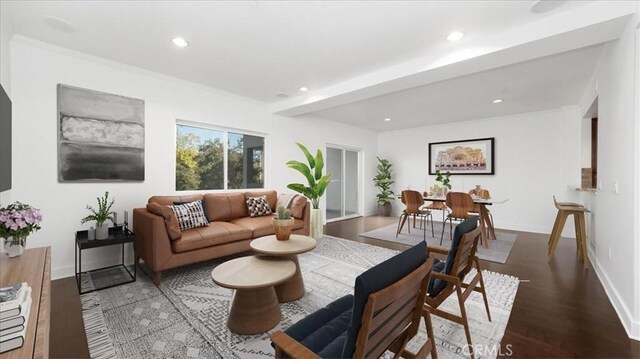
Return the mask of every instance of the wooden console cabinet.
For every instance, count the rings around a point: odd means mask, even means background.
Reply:
[[[0,287],[26,282],[32,287],[32,304],[27,327],[27,333],[24,345],[20,348],[1,354],[0,359],[37,358],[49,358],[50,303],[51,273],[50,247],[41,247],[26,250],[21,257],[11,258],[0,252]]]

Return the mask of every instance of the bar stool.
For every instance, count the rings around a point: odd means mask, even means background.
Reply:
[[[576,235],[576,242],[578,254],[583,262],[584,267],[587,268],[587,245],[585,223],[584,213],[590,213],[590,211],[581,204],[566,202],[558,202],[553,195],[554,205],[559,210],[549,239],[548,248],[548,258],[550,261],[558,243],[568,216],[573,215]]]

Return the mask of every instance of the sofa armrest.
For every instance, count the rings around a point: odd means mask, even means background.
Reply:
[[[172,254],[170,239],[168,235],[163,217],[154,214],[150,212],[145,208],[135,208],[133,211],[133,229],[135,236],[135,243],[137,256],[143,259],[154,272],[158,272],[162,270],[165,263],[168,261]]]

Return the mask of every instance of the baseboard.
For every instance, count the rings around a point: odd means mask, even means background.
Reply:
[[[83,261],[83,271],[92,270],[98,268],[105,267],[120,263],[121,257],[119,255],[111,257],[102,259],[98,261],[94,261],[88,262]],[[51,271],[51,279],[53,280],[76,276],[75,275],[75,265],[67,265],[65,266],[61,266],[53,267]],[[133,258],[132,254],[126,254],[125,257],[125,262],[128,266],[133,263]]]
[[[619,318],[629,338],[640,341],[640,322],[634,320],[632,315],[629,309],[621,299],[619,293],[612,284],[609,277],[603,269],[598,260],[597,257],[591,248],[589,248],[588,256],[590,261],[592,264],[598,277],[604,288],[607,295]]]

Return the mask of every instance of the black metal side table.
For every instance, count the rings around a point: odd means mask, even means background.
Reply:
[[[98,239],[92,240],[88,240],[88,230],[76,231],[75,244],[75,274],[78,290],[80,294],[84,294],[125,284],[135,282],[137,273],[135,260],[136,256],[134,243],[135,239],[134,233],[127,229],[120,227],[109,228],[109,235],[107,239],[99,240]],[[82,250],[109,246],[121,244],[121,263],[114,265],[83,272],[82,269]],[[122,267],[131,278],[125,281],[107,285],[102,287],[98,287],[82,292],[81,279],[83,274],[90,275],[95,272],[118,267]],[[133,274],[129,270],[125,264],[125,244],[132,243],[134,261],[133,266]]]

